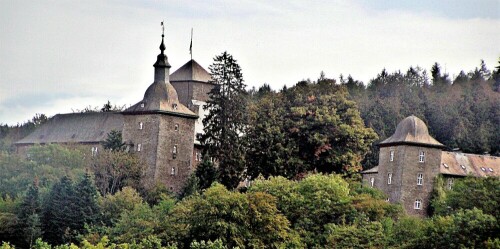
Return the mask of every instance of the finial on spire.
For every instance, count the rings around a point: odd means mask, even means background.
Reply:
[[[193,27],[191,30],[191,39],[190,46],[189,51],[190,49],[191,61],[192,59],[192,45],[193,31]]]
[[[164,21],[161,22],[162,30],[162,41],[160,47],[159,47],[161,51],[161,54],[164,54],[164,51],[166,48],[164,44]]]

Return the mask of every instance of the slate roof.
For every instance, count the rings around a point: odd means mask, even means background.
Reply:
[[[441,156],[440,171],[441,174],[451,175],[462,176],[472,175],[478,177],[493,176],[500,177],[500,157],[496,157],[487,155],[480,155],[463,153],[451,152],[445,152],[443,151]]]
[[[110,112],[102,112],[98,113],[80,113],[58,114],[48,120],[48,121],[26,137],[16,142],[15,144],[34,144],[57,143],[92,143],[104,141],[110,131],[115,130],[122,131],[124,122],[122,114]]]
[[[211,79],[211,75],[200,65],[194,60],[190,60],[185,64],[170,75],[170,82],[188,81],[209,82]]]
[[[386,146],[396,144],[411,144],[427,146],[436,147],[444,147],[444,145],[439,142],[435,139],[429,135],[428,129],[425,123],[420,119],[412,115],[402,120],[397,126],[395,133],[391,136],[378,144],[381,146]]]

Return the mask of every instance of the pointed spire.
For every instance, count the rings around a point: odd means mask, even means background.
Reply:
[[[162,30],[162,39],[161,43],[159,47],[161,51],[161,53],[157,56],[157,60],[154,65],[155,69],[155,81],[161,81],[168,82],[169,80],[169,68],[171,67],[169,63],[168,62],[168,58],[166,54],[164,52],[166,48],[165,44],[164,43],[164,26],[163,22],[161,22]]]

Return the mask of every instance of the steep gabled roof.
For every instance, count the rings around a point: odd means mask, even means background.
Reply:
[[[211,75],[200,65],[194,60],[190,60],[185,64],[170,75],[170,81],[173,82],[184,81],[188,81],[209,82],[211,79]]]
[[[124,122],[122,114],[109,112],[103,112],[99,113],[82,113],[58,114],[48,120],[48,121],[26,137],[16,142],[16,144],[33,144],[56,143],[77,143],[99,142],[103,141],[107,138],[107,134],[113,130],[122,131]]]
[[[443,151],[441,156],[440,171],[441,174],[451,175],[462,176],[472,175],[478,177],[493,176],[500,177],[500,157],[496,157],[487,155],[479,155],[463,153],[451,152],[445,152]]]
[[[387,146],[397,144],[415,144],[424,146],[439,147],[444,147],[444,145],[439,142],[435,139],[429,135],[428,129],[425,123],[420,119],[412,115],[402,120],[397,126],[395,133],[391,136],[385,140],[378,144],[381,146]]]

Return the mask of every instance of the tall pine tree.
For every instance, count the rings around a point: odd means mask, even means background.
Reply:
[[[209,94],[210,98],[207,103],[204,109],[210,111],[203,121],[204,127],[204,133],[201,138],[201,142],[204,147],[203,154],[214,159],[218,167],[218,173],[219,181],[229,188],[235,188],[242,179],[244,171],[244,141],[242,137],[246,122],[246,109],[245,86],[240,67],[230,54],[225,52],[214,58],[214,63],[209,67],[212,77],[212,81],[216,86]]]
[[[26,246],[32,247],[33,243],[37,238],[41,237],[42,232],[41,227],[40,216],[41,208],[39,196],[39,192],[38,179],[36,178],[33,183],[29,188],[23,200],[19,209],[18,215],[19,227],[19,234],[24,238],[24,242],[26,242]]]

